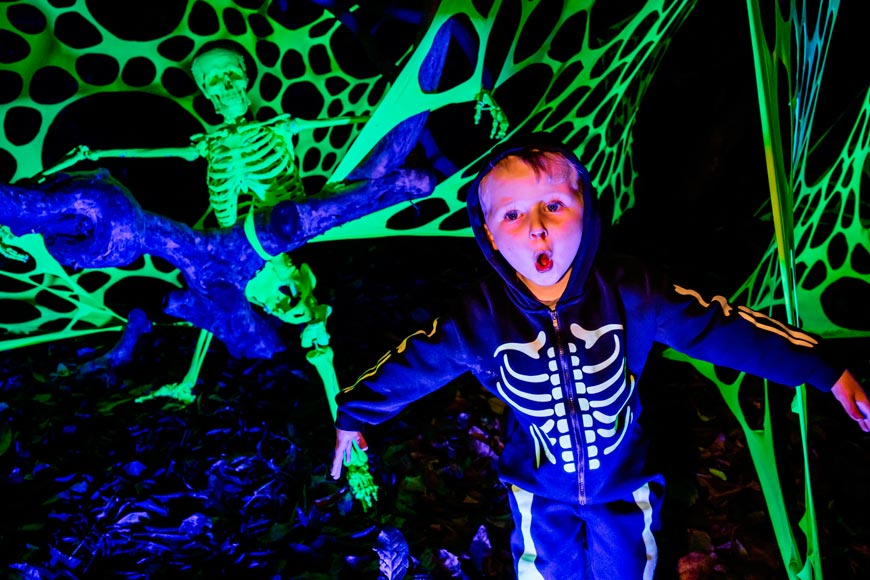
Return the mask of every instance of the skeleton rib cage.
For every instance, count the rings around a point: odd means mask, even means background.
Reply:
[[[634,378],[627,375],[622,342],[622,325],[611,325],[589,331],[574,323],[569,330],[580,342],[569,342],[567,346],[567,375],[563,375],[555,345],[548,346],[545,332],[541,330],[535,340],[527,343],[506,343],[496,349],[494,357],[501,355],[500,378],[497,384],[498,392],[515,411],[527,417],[531,436],[535,443],[535,466],[540,467],[543,460],[562,467],[566,473],[576,472],[576,445],[586,444],[586,469],[595,470],[601,466],[601,461],[618,447],[634,417],[629,401],[634,391]],[[581,442],[572,440],[569,409],[575,409],[579,417]],[[546,359],[548,373],[527,373],[526,368],[539,370],[542,350]],[[564,386],[562,376],[570,376],[570,384]]]
[[[221,227],[230,227],[237,221],[239,210],[239,197],[245,193],[251,196],[252,211],[257,206],[273,206],[282,201],[301,197],[304,193],[299,170],[295,162],[291,128],[286,114],[263,123],[251,123],[227,126],[213,133],[193,137],[194,144],[202,151],[208,163],[207,179],[210,204]]]

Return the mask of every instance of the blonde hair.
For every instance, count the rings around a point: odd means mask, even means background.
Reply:
[[[493,165],[482,178],[479,185],[479,199],[482,212],[486,215],[488,210],[487,206],[488,194],[486,190],[486,185],[491,174],[498,169],[506,169],[514,163],[520,163],[532,169],[538,181],[544,175],[548,183],[557,184],[570,181],[577,192],[582,195],[582,187],[577,167],[562,153],[533,148],[516,152],[505,156]]]

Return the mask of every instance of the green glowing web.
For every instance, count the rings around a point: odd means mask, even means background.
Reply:
[[[177,2],[131,3],[123,7],[114,3],[77,1],[60,3],[39,1],[6,3],[0,15],[0,27],[13,47],[13,57],[3,64],[5,79],[19,91],[3,105],[5,116],[23,116],[34,121],[11,136],[7,129],[2,148],[15,160],[14,180],[32,175],[43,169],[44,158],[43,143],[53,121],[65,109],[88,97],[133,91],[153,95],[178,105],[206,131],[221,123],[192,82],[189,65],[197,49],[212,41],[233,39],[258,56],[249,95],[260,119],[285,111],[301,118],[320,118],[371,113],[385,87],[385,79],[368,71],[344,71],[336,60],[336,47],[349,40],[339,21],[326,11],[301,10],[286,26],[271,17],[269,2],[257,9],[247,8],[229,0]],[[317,149],[323,154],[306,156],[305,171],[309,176],[329,176],[349,140],[351,131],[334,131],[300,137],[299,150]],[[146,17],[148,28],[135,21]]]
[[[828,140],[827,129],[819,130],[813,127],[828,50],[840,2],[821,2],[810,11],[799,9],[794,0],[777,11],[772,43],[766,38],[757,0],[747,0],[761,115],[775,235],[760,264],[733,296],[733,301],[801,325],[828,337],[868,337],[868,329],[852,327],[847,316],[834,320],[824,308],[861,288],[858,295],[867,295],[870,272],[870,244],[866,213],[862,221],[861,182],[866,173],[870,143],[867,126],[870,119],[870,90],[866,91],[856,119],[834,162],[814,177],[807,170],[817,134]],[[776,465],[767,384],[764,388],[762,425],[750,425],[740,405],[740,391],[749,377],[741,374],[730,382],[723,380],[714,367],[669,351],[665,355],[677,360],[688,360],[705,376],[714,382],[743,429],[759,477],[789,578],[822,578],[822,571],[807,449],[807,410],[805,386],[798,387],[791,409],[797,414],[803,447],[805,512],[798,525],[806,537],[806,553],[803,557],[791,528]],[[787,87],[779,86],[778,66],[786,70]]]
[[[148,255],[143,256],[133,267],[135,271],[120,268],[84,269],[75,271],[62,267],[46,250],[42,235],[31,234],[10,240],[5,250],[17,251],[23,260],[7,260],[1,272],[3,285],[0,294],[0,308],[9,317],[1,323],[5,335],[0,342],[0,351],[65,338],[101,332],[123,330],[126,319],[106,305],[106,292],[115,287],[116,283],[134,281],[136,277],[144,277],[167,284],[166,288],[181,288],[180,275],[177,270],[158,267]]]
[[[296,150],[308,192],[318,191],[325,182],[342,180],[387,131],[418,111],[429,110],[431,124],[445,123],[458,133],[473,126],[475,97],[487,76],[513,130],[545,129],[561,135],[588,163],[601,196],[614,198],[614,221],[633,205],[632,128],[643,93],[672,35],[689,14],[694,2],[651,2],[618,25],[591,27],[592,1],[574,1],[558,6],[541,2],[495,3],[485,9],[464,0],[443,1],[420,42],[396,49],[398,74],[392,81],[372,67],[359,66],[360,47],[335,16],[322,9],[301,8],[291,16],[278,12],[276,2],[249,9],[230,1],[167,2],[147,8],[119,8],[110,2],[71,2],[67,7],[45,1],[9,3],[0,14],[0,29],[11,50],[0,70],[6,86],[0,110],[5,129],[0,151],[10,182],[34,175],[78,143],[64,144],[58,152],[47,150],[52,128],[91,100],[136,93],[150,95],[190,119],[197,132],[208,131],[221,122],[195,86],[188,70],[197,50],[211,41],[230,39],[249,49],[252,56],[250,99],[258,120],[286,112],[303,119],[373,115],[360,134],[358,127],[342,127],[299,133]],[[459,170],[445,178],[433,195],[413,208],[393,207],[332,230],[314,241],[405,235],[469,236],[460,188],[469,179]],[[459,25],[471,31],[473,49],[471,69],[428,93],[421,88],[420,70],[438,32]],[[87,289],[71,285],[67,297],[89,296],[101,302],[112,286],[130,276],[167,278],[147,260],[140,267],[116,271],[100,286],[92,275]],[[33,332],[47,312],[45,304],[31,320],[3,320],[9,333]],[[121,130],[113,146],[142,147],[135,135]],[[103,327],[104,319],[76,314],[79,326]],[[185,146],[167,126],[167,141],[149,147]],[[68,328],[52,327],[42,341],[66,337]],[[7,289],[4,298],[35,303],[32,297]],[[206,201],[207,192],[204,178],[200,190],[182,193]],[[427,219],[402,220],[403,214],[419,212],[422,206]],[[494,38],[493,29],[514,31],[511,37]],[[76,309],[76,304],[55,309],[55,317]],[[148,17],[148,26],[132,26],[130,21]],[[98,143],[83,143],[93,149],[112,148]],[[465,165],[486,151],[480,147]],[[541,91],[525,90],[530,82]]]
[[[510,122],[509,135],[517,131],[546,130],[558,135],[577,152],[588,166],[599,195],[614,198],[614,222],[634,204],[633,187],[636,176],[631,159],[632,130],[637,109],[654,70],[674,34],[695,5],[693,0],[677,2],[649,2],[625,21],[607,30],[593,31],[591,21],[592,1],[565,2],[559,10],[542,2],[494,3],[489,12],[482,12],[465,0],[446,0],[441,5],[425,35],[376,110],[342,160],[331,179],[340,181],[388,130],[407,117],[429,109],[437,120],[439,112],[472,100],[483,85],[485,73],[493,75],[492,92]],[[418,81],[428,52],[439,33],[462,24],[473,28],[477,51],[468,74],[452,83],[445,91],[425,92]],[[417,227],[396,232],[408,235],[471,235],[464,223],[465,204],[459,193],[472,176],[459,170],[439,184],[432,198],[420,203],[440,206],[431,220]],[[389,224],[396,212],[391,208],[326,232],[319,240],[331,240],[388,235],[382,224]],[[511,39],[497,38],[493,31],[515,30]],[[529,96],[525,103],[514,97],[517,93]],[[508,20],[511,11],[515,20]]]

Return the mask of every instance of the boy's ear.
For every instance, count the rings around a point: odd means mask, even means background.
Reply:
[[[493,237],[487,225],[483,223],[483,227],[486,235],[493,249],[493,250],[498,251],[498,249]]]

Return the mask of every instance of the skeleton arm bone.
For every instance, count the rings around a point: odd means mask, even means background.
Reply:
[[[73,166],[82,161],[87,160],[95,161],[106,158],[159,158],[178,157],[188,161],[194,161],[203,155],[196,146],[160,148],[138,148],[120,149],[92,150],[85,145],[79,145],[66,154],[58,163],[42,171],[38,176],[41,180],[50,175]]]
[[[371,116],[353,116],[351,117],[338,117],[326,119],[318,119],[310,120],[291,118],[288,123],[290,135],[295,135],[302,131],[308,131],[327,127],[342,126],[367,122]]]

